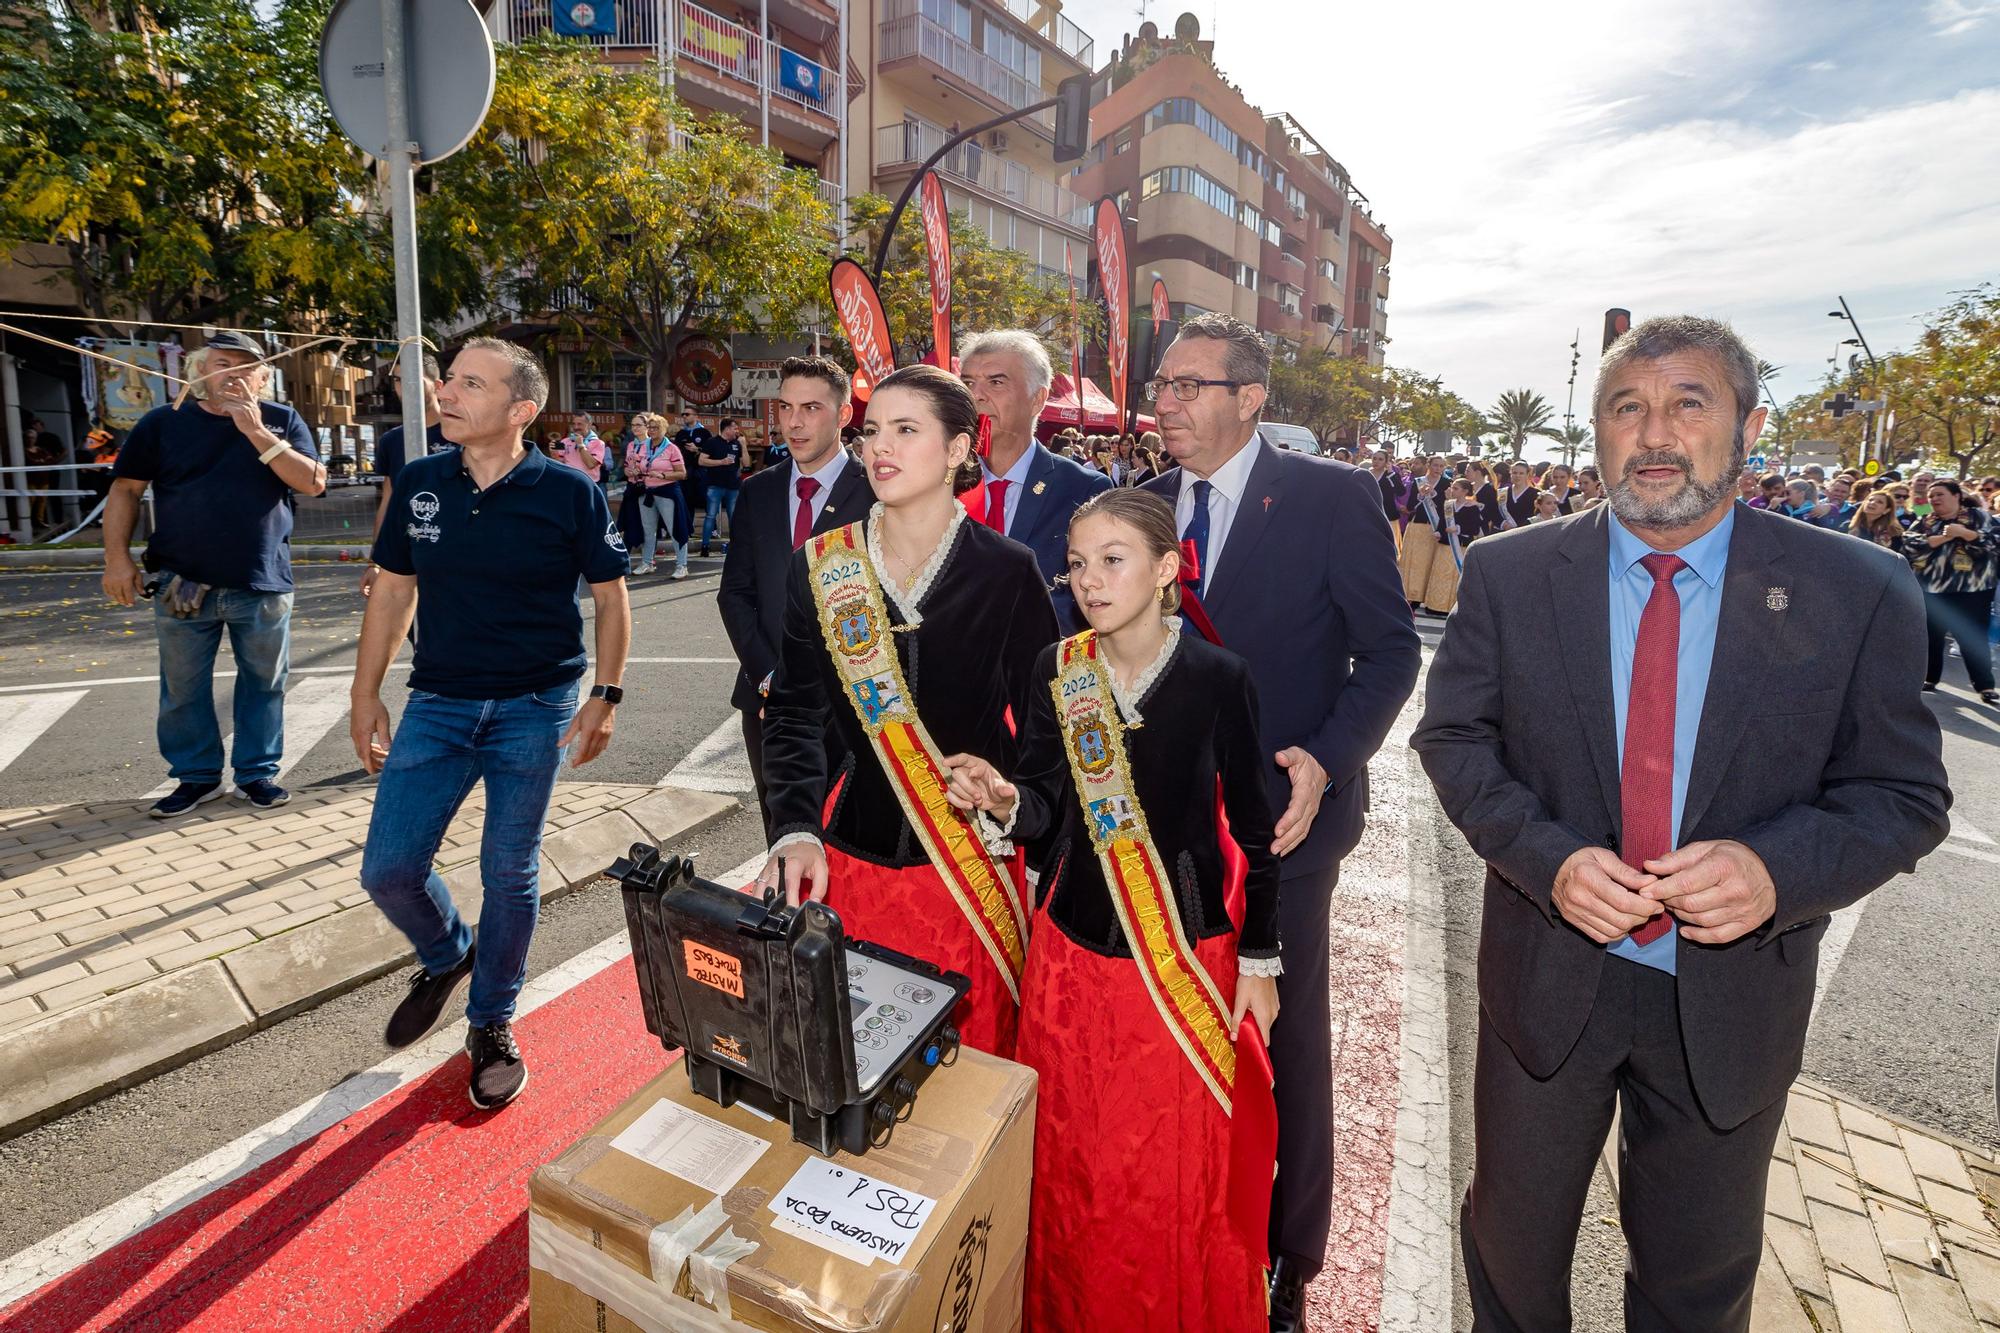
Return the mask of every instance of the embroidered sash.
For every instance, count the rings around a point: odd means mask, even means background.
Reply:
[[[1237,1060],[1228,1007],[1184,934],[1171,877],[1153,841],[1132,782],[1124,738],[1125,727],[1094,632],[1087,631],[1065,641],[1052,691],[1059,725],[1088,830],[1131,953],[1163,1021],[1226,1115],[1232,1113]]]
[[[883,593],[857,524],[813,537],[808,545],[810,580],[824,640],[846,694],[874,748],[911,828],[1005,981],[1015,1005],[1019,1003],[1019,981],[1025,962],[1025,917],[1012,880],[995,863],[967,815],[949,802],[934,742],[918,716],[890,633],[892,628]]]

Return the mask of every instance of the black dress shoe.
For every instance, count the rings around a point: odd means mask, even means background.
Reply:
[[[1297,1262],[1288,1256],[1279,1255],[1273,1264],[1269,1281],[1271,1333],[1300,1333],[1304,1329],[1303,1314],[1303,1290],[1306,1277]]]

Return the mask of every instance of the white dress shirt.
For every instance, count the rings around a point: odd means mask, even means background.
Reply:
[[[1262,442],[1260,435],[1253,435],[1248,443],[1206,479],[1212,484],[1208,498],[1209,532],[1206,563],[1201,570],[1201,592],[1206,594],[1214,570],[1219,564],[1235,514],[1244,500],[1252,469]],[[1185,534],[1194,511],[1194,487],[1199,478],[1186,468],[1176,502],[1175,515],[1177,532]]]
[[[1038,444],[1031,442],[1005,474],[996,474],[990,471],[982,460],[981,467],[983,481],[1001,480],[1009,483],[1004,497],[1005,509],[1003,534],[1010,532],[1021,501],[1021,497]]]
[[[789,531],[796,531],[800,504],[797,483],[802,476],[810,476],[821,484],[811,499],[812,521],[816,524],[828,501],[848,456],[844,448],[835,448],[816,472],[804,472],[794,459],[792,463],[788,502],[788,515]]]

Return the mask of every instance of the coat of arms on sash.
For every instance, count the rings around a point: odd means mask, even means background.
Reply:
[[[902,702],[902,695],[893,677],[885,673],[855,682],[850,686],[865,723],[870,726],[879,725],[884,715],[897,709]]]
[[[844,655],[851,657],[865,655],[876,644],[876,631],[871,608],[864,604],[836,608],[831,617],[832,639]]]
[[[1093,712],[1079,719],[1072,734],[1079,766],[1087,774],[1100,773],[1110,766],[1112,759],[1109,749],[1107,733],[1101,715]]]

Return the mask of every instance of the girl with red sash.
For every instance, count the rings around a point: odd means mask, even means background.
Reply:
[[[1043,651],[1036,662],[1037,694],[1023,724],[1021,761],[1011,785],[979,758],[953,756],[953,794],[992,834],[1047,841],[1026,972],[1018,1058],[1039,1073],[1025,1326],[1036,1333],[1118,1329],[1121,1333],[1235,1333],[1266,1328],[1265,1239],[1275,1147],[1275,1114],[1262,1042],[1278,1012],[1277,867],[1251,676],[1242,660],[1162,616],[1177,606],[1179,555],[1171,508],[1151,493],[1114,489],[1080,507],[1070,528],[1070,584],[1093,629]]]
[[[808,540],[792,561],[780,662],[765,708],[763,764],[773,848],[760,885],[785,883],[793,898],[823,899],[841,915],[846,933],[966,974],[974,983],[957,1021],[965,1045],[1012,1057],[1028,932],[1017,862],[992,855],[965,812],[949,803],[944,756],[967,751],[1011,769],[1018,755],[1009,716],[1022,717],[1042,682],[1032,674],[1036,655],[1061,633],[1033,553],[968,517],[955,496],[979,483],[976,407],[962,383],[948,372],[919,364],[886,375],[871,394],[860,453],[878,501],[864,521]]]

